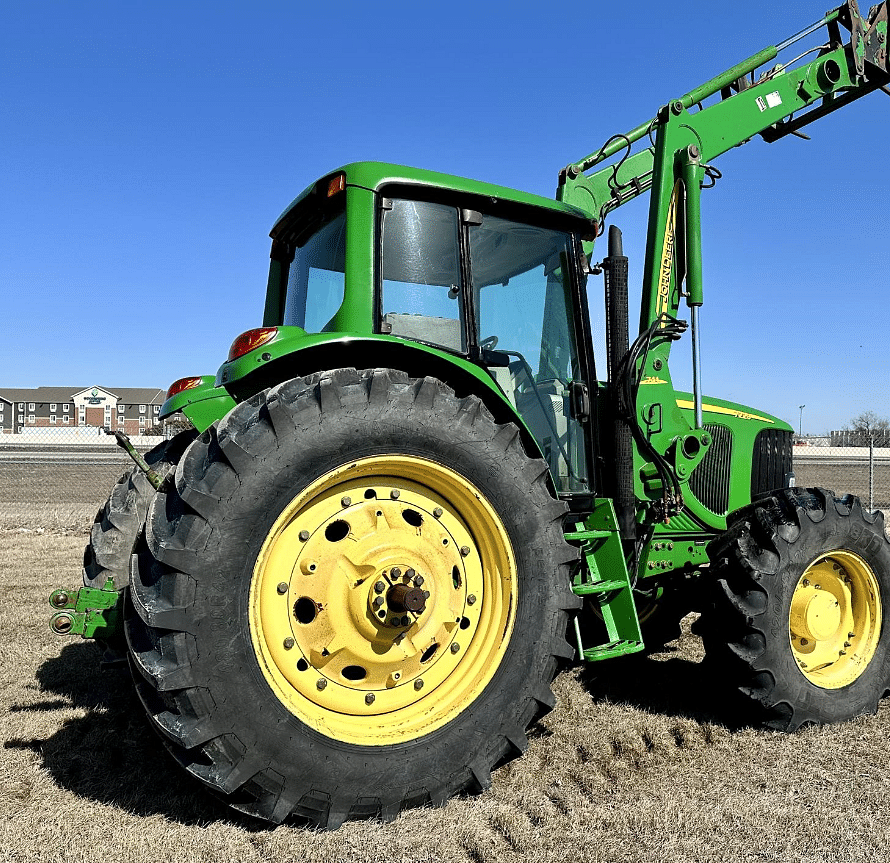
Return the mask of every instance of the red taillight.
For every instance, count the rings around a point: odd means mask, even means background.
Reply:
[[[182,378],[174,382],[168,389],[166,393],[166,399],[169,399],[180,392],[198,387],[202,384],[202,377],[188,377]]]
[[[334,176],[329,180],[327,190],[327,197],[329,198],[341,192],[345,189],[346,181],[345,174],[339,173]]]
[[[237,337],[232,344],[228,356],[228,361],[230,362],[242,356],[273,339],[278,331],[277,327],[264,327],[246,331]]]

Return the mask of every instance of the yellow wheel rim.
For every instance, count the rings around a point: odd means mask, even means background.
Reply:
[[[792,596],[789,618],[790,641],[794,657],[803,675],[813,684],[825,689],[839,689],[852,683],[865,671],[873,657],[880,639],[882,619],[882,606],[879,586],[873,570],[859,555],[847,550],[836,550],[820,556],[808,566],[798,582]]]
[[[484,689],[501,663],[512,633],[517,601],[517,575],[513,549],[500,519],[482,493],[462,475],[432,460],[402,454],[360,459],[325,474],[294,498],[285,508],[266,537],[254,568],[248,603],[252,643],[266,679],[278,699],[303,722],[330,738],[363,745],[385,745],[411,740],[441,727],[466,709]]]

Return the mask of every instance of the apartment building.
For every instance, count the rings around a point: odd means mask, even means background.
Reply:
[[[132,436],[144,433],[155,425],[166,394],[164,390],[153,388],[112,388],[93,386],[88,388],[64,387],[40,387],[32,389],[0,388],[0,432],[7,434],[20,433],[39,428],[103,427],[112,431],[119,429]]]

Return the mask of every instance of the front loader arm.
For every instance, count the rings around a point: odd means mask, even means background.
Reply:
[[[709,161],[759,134],[770,143],[788,134],[800,134],[800,128],[890,82],[887,57],[887,0],[874,7],[866,20],[859,11],[856,0],[851,0],[781,44],[768,47],[660,109],[655,117],[625,134],[613,135],[600,150],[565,168],[560,174],[557,198],[586,210],[602,226],[608,212],[652,189],[640,326],[641,332],[662,313],[677,314],[684,278],[689,305],[702,303],[701,267],[698,234],[698,197]],[[795,60],[774,66],[753,80],[757,69],[802,38],[826,26],[829,40],[813,50],[818,56],[792,69]],[[850,31],[850,41],[842,43],[840,24]],[[584,173],[616,156],[617,160],[590,173]],[[649,145],[633,153],[634,145],[643,139]],[[706,100],[719,94],[719,101],[705,104]],[[665,250],[670,249],[671,260],[664,260]]]
[[[614,393],[623,393],[619,414],[630,424],[637,444],[633,469],[636,499],[663,500],[653,509],[659,522],[683,508],[682,486],[713,443],[703,426],[698,363],[698,309],[703,303],[700,199],[702,188],[720,176],[709,161],[760,134],[768,143],[789,134],[888,83],[887,40],[888,0],[871,9],[867,20],[860,14],[856,0],[851,0],[777,46],[770,46],[658,110],[654,118],[625,134],[611,136],[600,149],[561,171],[557,197],[590,213],[601,234],[607,214],[651,189],[647,244],[638,337],[611,384]],[[668,363],[671,345],[687,327],[677,317],[682,297],[690,308],[693,364],[692,420],[679,409]],[[793,44],[824,27],[828,39],[790,60],[756,72]],[[644,487],[647,471],[653,474],[651,491]],[[591,253],[594,237],[586,238],[585,251]],[[841,26],[850,32],[846,42],[841,37]],[[611,255],[602,263],[608,272]]]

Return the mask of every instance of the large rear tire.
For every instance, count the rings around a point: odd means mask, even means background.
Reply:
[[[774,729],[793,730],[804,724],[834,723],[874,711],[890,685],[890,626],[887,619],[890,597],[890,549],[881,512],[864,514],[858,499],[850,495],[836,500],[832,492],[816,489],[784,489],[743,508],[731,517],[728,532],[708,548],[716,569],[713,606],[703,634],[712,669],[754,710],[755,716]]]
[[[526,749],[526,727],[554,704],[549,686],[560,659],[573,655],[565,639],[567,611],[580,604],[570,589],[570,570],[578,554],[563,538],[564,505],[550,496],[546,463],[526,456],[515,425],[497,425],[477,397],[459,398],[443,383],[388,370],[344,369],[290,381],[241,404],[191,446],[177,468],[175,487],[158,494],[150,507],[126,629],[139,693],[150,718],[181,765],[239,810],[277,823],[292,814],[313,825],[334,829],[347,818],[392,818],[409,806],[442,803],[458,791],[481,791],[489,785],[491,769]]]
[[[120,590],[127,586],[129,578],[130,559],[138,536],[144,524],[149,503],[155,492],[145,473],[135,465],[118,480],[104,505],[98,511],[90,532],[90,541],[84,550],[83,579],[84,586],[102,589],[109,578],[113,578],[116,589]],[[197,434],[193,429],[178,433],[173,438],[161,442],[145,455],[146,463],[162,477],[166,477]]]

